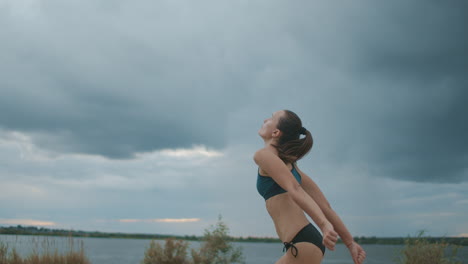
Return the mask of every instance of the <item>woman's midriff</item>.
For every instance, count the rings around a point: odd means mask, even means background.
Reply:
[[[266,202],[266,206],[267,210],[271,217],[274,223],[277,233],[279,237],[283,242],[287,242],[291,241],[300,230],[309,223],[303,211],[290,197],[287,193],[283,193],[270,198]]]

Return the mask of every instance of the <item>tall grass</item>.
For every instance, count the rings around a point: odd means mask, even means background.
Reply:
[[[188,256],[187,250],[188,248],[188,242],[172,239],[170,238],[166,240],[164,248],[158,243],[153,240],[150,244],[149,248],[146,250],[144,258],[141,264],[220,264],[241,263],[245,263],[242,251],[240,247],[234,247],[228,236],[229,229],[226,224],[222,221],[220,217],[216,225],[211,227],[211,229],[206,229],[201,246],[198,250],[192,249],[191,252],[191,260]]]
[[[40,241],[33,239],[34,246],[31,252],[24,257],[19,254],[14,246],[10,251],[10,246],[7,244],[0,241],[0,264],[90,264],[90,262],[85,255],[83,241],[80,242],[78,250],[76,249],[74,240],[70,237],[67,242],[68,248],[63,252],[59,252],[55,240],[49,240],[47,237]]]
[[[398,253],[400,253],[395,259],[398,264],[462,264],[462,262],[458,260],[457,255],[458,250],[460,246],[453,245],[443,242],[431,242],[428,238],[424,236],[425,231],[420,231],[416,237],[412,238],[407,238],[405,241],[405,247]]]

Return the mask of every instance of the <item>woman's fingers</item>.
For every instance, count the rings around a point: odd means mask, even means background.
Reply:
[[[330,230],[330,231],[325,233],[324,236],[323,243],[327,249],[334,251],[335,247],[335,245],[338,239],[338,235],[334,230]]]
[[[333,228],[332,224],[328,222],[326,223],[324,223],[321,228],[322,229],[323,239],[322,244],[327,248],[332,251],[335,249],[335,245],[338,239],[338,235]]]
[[[324,238],[322,242],[323,245],[328,249],[333,251],[334,249],[332,246],[330,241],[325,237]]]
[[[365,258],[361,256],[356,256],[358,257],[354,257],[353,260],[355,264],[362,264]]]
[[[324,241],[326,242],[323,243],[326,248],[332,251],[336,250],[335,249],[335,245],[331,242]]]
[[[351,243],[348,248],[350,251],[354,264],[362,264],[364,261],[366,257],[366,253],[362,248],[360,245],[355,242]]]
[[[362,262],[365,260],[366,256],[366,254],[364,250],[363,251],[361,247],[357,255],[355,262],[358,264],[364,263]]]
[[[361,264],[365,259],[366,257],[366,255],[365,251],[361,251],[359,256]]]

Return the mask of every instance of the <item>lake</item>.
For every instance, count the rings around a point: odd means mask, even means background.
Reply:
[[[150,240],[142,239],[91,238],[74,238],[75,247],[82,241],[84,245],[85,254],[90,260],[92,264],[139,264],[144,257],[144,252],[149,246]],[[39,250],[45,246],[62,251],[69,249],[69,238],[63,237],[26,236],[6,235],[0,235],[0,241],[9,245],[10,248],[15,247],[20,254],[27,254],[35,248]],[[281,243],[233,243],[237,246],[242,247],[245,258],[247,264],[272,264],[283,255]],[[395,264],[394,258],[398,255],[398,251],[402,249],[404,245],[362,245],[367,253],[367,259],[365,263],[374,264]],[[342,244],[338,244],[335,251],[327,251],[324,259],[323,264],[353,264],[352,260],[346,247]],[[458,252],[458,257],[462,259],[464,264],[468,264],[468,247],[461,247]],[[190,247],[197,248],[201,242],[190,242]],[[164,240],[157,240],[163,244]]]

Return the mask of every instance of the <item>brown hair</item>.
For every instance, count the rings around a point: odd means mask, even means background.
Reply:
[[[313,143],[313,139],[311,134],[309,131],[302,127],[302,123],[299,117],[293,112],[289,110],[284,110],[284,114],[279,120],[277,128],[282,132],[282,134],[279,139],[277,145],[272,145],[277,149],[279,158],[286,163],[293,163],[305,156],[309,152],[312,147]],[[301,133],[306,137],[300,138]]]

